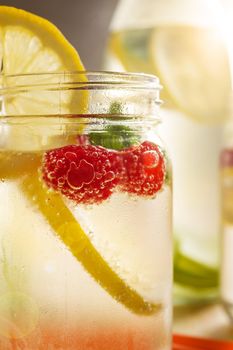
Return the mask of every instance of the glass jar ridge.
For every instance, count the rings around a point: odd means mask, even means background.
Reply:
[[[1,116],[37,115],[76,114],[76,115],[93,114],[105,114],[109,112],[110,106],[114,100],[121,104],[121,114],[128,115],[156,115],[161,102],[159,95],[161,87],[158,78],[152,75],[133,73],[101,72],[81,71],[79,72],[43,73],[35,74],[13,75],[4,75],[0,76],[0,86]],[[25,108],[22,108],[22,100],[25,101]],[[93,104],[96,108],[93,112]]]

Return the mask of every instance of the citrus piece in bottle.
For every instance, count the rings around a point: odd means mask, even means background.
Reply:
[[[148,54],[147,49],[148,45],[148,41],[150,37],[150,29],[146,29],[136,30],[132,29],[127,31],[120,31],[112,34],[109,41],[108,50],[119,60],[123,67],[127,71],[136,72],[153,73],[154,68],[153,65],[153,60],[150,60],[151,57]]]
[[[156,66],[154,58],[151,54],[150,49],[151,36],[153,33],[154,29],[150,28],[138,28],[136,29],[128,29],[115,32],[112,32],[109,40],[108,47],[109,54],[111,55],[115,63],[119,65],[120,62],[120,70],[124,70],[130,72],[141,72],[145,73],[158,75]],[[166,89],[162,89],[160,93],[163,100],[166,100],[166,104],[170,106],[170,102],[167,94]]]
[[[221,122],[227,117],[227,110],[230,87],[230,83],[229,64],[227,52],[224,42],[220,34],[215,29],[180,25],[164,25],[154,29],[152,36],[151,34],[150,52],[155,68],[155,72],[159,77],[166,93],[176,108],[190,117],[197,121],[210,124]]]

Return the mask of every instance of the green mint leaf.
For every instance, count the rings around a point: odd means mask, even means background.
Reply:
[[[114,115],[121,114],[122,114],[122,104],[116,101],[112,103],[110,107],[109,113],[112,114],[116,114]]]
[[[94,131],[89,133],[89,139],[92,144],[101,146],[109,149],[120,150],[127,148],[138,143],[139,141],[139,134],[137,133],[128,126],[117,124],[115,125],[107,125],[103,130],[99,131]],[[116,116],[122,114],[122,104],[116,101],[111,104],[111,105],[108,113]]]
[[[103,131],[99,132],[93,132],[89,134],[89,139],[92,144],[101,146],[109,149],[120,150],[127,148],[133,145],[138,143],[139,135],[135,134],[136,133],[129,128],[131,127],[120,125],[108,125]]]

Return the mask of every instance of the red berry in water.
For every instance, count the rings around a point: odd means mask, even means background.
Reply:
[[[143,196],[154,196],[161,188],[164,182],[165,178],[165,161],[164,156],[161,151],[159,147],[151,142],[145,140],[141,145],[128,148],[122,152],[123,162],[123,172],[120,180],[121,190],[130,193]]]
[[[109,198],[118,182],[120,166],[117,160],[117,153],[113,151],[109,151],[103,147],[90,145],[81,146],[79,145],[71,145],[56,149],[46,152],[44,156],[42,170],[42,177],[48,187],[60,192],[68,198],[78,203],[90,204],[99,203]]]

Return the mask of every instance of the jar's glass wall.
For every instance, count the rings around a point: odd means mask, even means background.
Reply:
[[[158,82],[150,77],[140,78],[143,82],[139,83],[123,75],[126,83],[115,83],[111,80],[106,84],[79,82],[46,88],[42,86],[8,86],[2,93],[4,115],[0,121],[0,195],[1,268],[0,299],[0,348],[11,350],[17,345],[24,349],[103,349],[171,349],[171,295],[172,273],[171,216],[171,174],[167,153],[157,133],[158,117]],[[77,111],[62,111],[61,96],[68,96],[66,103],[69,108],[69,97]],[[48,113],[45,106],[44,114],[39,114],[41,99],[54,110]],[[28,96],[31,100],[33,95],[34,110],[28,111],[24,102]],[[23,108],[10,113],[15,106]],[[145,83],[145,78],[153,81]]]

